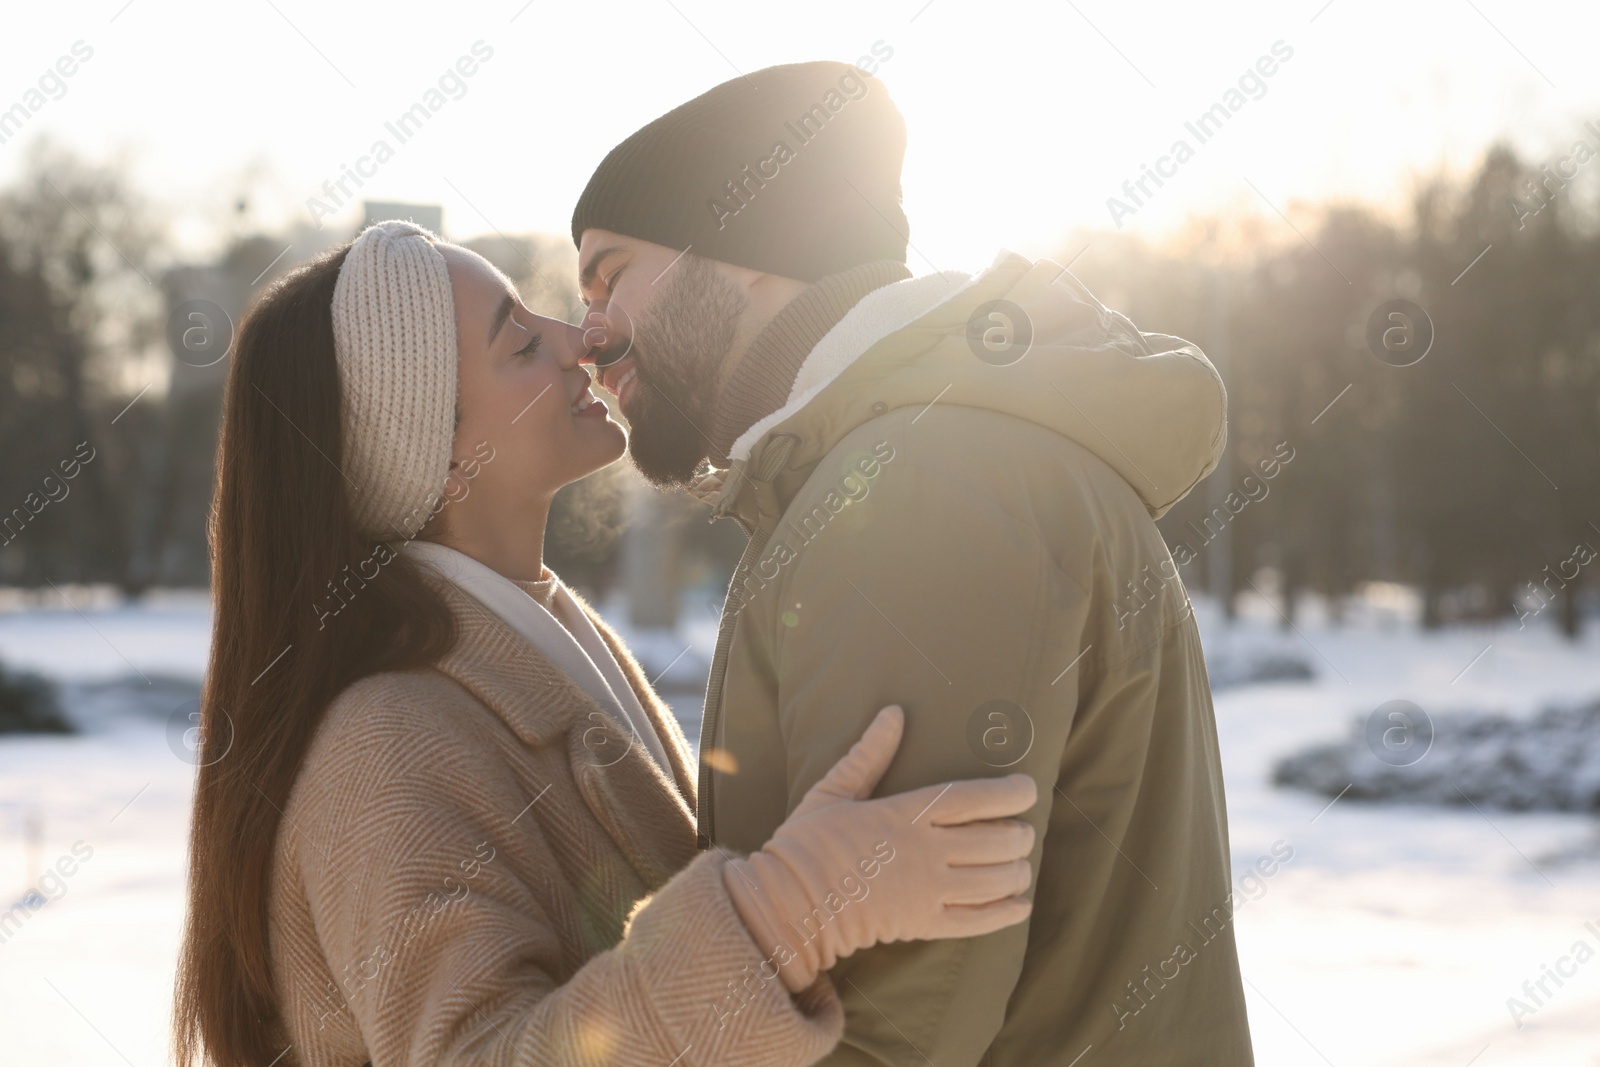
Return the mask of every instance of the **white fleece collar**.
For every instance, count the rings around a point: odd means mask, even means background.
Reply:
[[[866,295],[819,340],[800,367],[787,400],[781,408],[758,421],[736,439],[729,451],[730,462],[748,459],[755,445],[772,429],[804,407],[875,343],[912,323],[970,286],[977,277],[960,271],[947,271],[894,282]]]

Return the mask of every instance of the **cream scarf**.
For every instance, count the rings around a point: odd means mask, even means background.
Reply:
[[[552,602],[559,619],[507,578],[461,552],[433,542],[410,540],[400,550],[476,599],[541,652],[642,745],[670,781],[673,773],[662,742],[606,643],[573,597],[557,578]]]

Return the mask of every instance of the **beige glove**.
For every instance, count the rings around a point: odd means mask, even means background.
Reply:
[[[747,858],[730,859],[723,877],[740,916],[791,992],[804,990],[837,960],[882,941],[974,937],[1020,922],[1030,914],[1031,902],[1020,896],[1032,882],[1028,857],[1036,837],[1031,825],[1009,817],[1030,809],[1038,797],[1035,783],[1027,774],[949,782],[876,799],[866,800],[896,753],[903,731],[903,711],[893,704],[881,710],[858,742],[806,795],[765,846]]]

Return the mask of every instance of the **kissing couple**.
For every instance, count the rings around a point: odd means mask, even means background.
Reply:
[[[906,127],[884,84],[850,65],[819,61],[768,68],[714,87],[629,135],[599,163],[571,216],[585,316],[576,325],[530,313],[508,279],[481,257],[407,221],[383,221],[271,283],[240,325],[226,387],[211,538],[215,623],[205,690],[174,1033],[180,1065],[894,1065],[1249,1064],[1253,1061],[1231,918],[1230,867],[1218,740],[1194,612],[1155,521],[1215,467],[1225,442],[1225,389],[1193,343],[1138,329],[1058,264],[1003,252],[981,271],[912,274],[900,186]],[[655,487],[688,492],[746,532],[712,662],[698,755],[615,631],[542,560],[553,494],[625,454]]]

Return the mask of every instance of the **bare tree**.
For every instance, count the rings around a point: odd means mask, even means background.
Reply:
[[[36,403],[13,408],[0,432],[11,438],[50,442],[60,457],[40,452],[41,478],[83,442],[95,458],[83,464],[72,489],[81,499],[49,517],[87,534],[76,559],[56,559],[51,567],[60,578],[110,580],[132,595],[142,592],[150,578],[149,561],[139,555],[133,534],[152,422],[147,413],[122,410],[143,392],[153,405],[164,391],[152,353],[162,332],[163,296],[152,279],[152,263],[163,242],[151,209],[130,190],[116,168],[92,164],[43,138],[32,145],[17,183],[0,197],[0,235],[11,271],[34,288],[28,309],[30,348],[20,349],[7,338],[5,360],[32,385]],[[25,532],[17,539],[25,573],[35,580],[46,577],[47,548]]]

